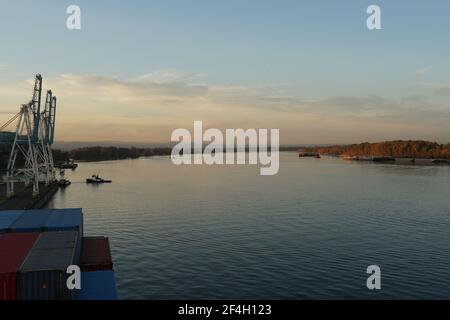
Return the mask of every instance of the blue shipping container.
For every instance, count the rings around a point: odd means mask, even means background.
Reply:
[[[117,300],[117,294],[114,275],[114,271],[108,271],[104,271],[82,272],[81,277],[81,290],[75,290],[75,300]]]
[[[83,236],[83,214],[81,208],[74,209],[54,209],[49,219],[46,224],[46,228],[51,231],[58,231],[77,230],[82,238]]]
[[[0,214],[0,234],[3,233],[7,232],[8,230],[11,226],[24,212],[24,210],[10,210],[6,211],[1,211]]]
[[[48,209],[32,210],[10,211],[5,211],[17,214],[17,213],[21,213],[19,219],[16,219],[13,224],[10,225],[11,230],[15,232],[46,231],[60,231],[75,230],[82,234],[83,224],[83,216],[81,207],[78,209]]]
[[[44,231],[45,228],[53,213],[53,210],[47,209],[41,210],[28,210],[24,211],[22,215],[10,226],[11,232],[27,232]]]
[[[17,297],[21,300],[48,300],[73,299],[73,291],[68,289],[66,283],[68,275],[66,272],[68,266],[75,264],[74,260],[78,235],[78,231],[64,231],[60,232],[46,232],[41,234],[19,269],[17,287]]]

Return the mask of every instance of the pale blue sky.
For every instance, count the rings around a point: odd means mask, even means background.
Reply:
[[[330,108],[337,97],[369,99],[373,96],[382,99],[386,109],[406,106],[404,101],[414,100],[414,107],[425,100],[432,112],[417,117],[430,117],[430,127],[438,125],[432,118],[448,117],[450,82],[450,3],[446,0],[421,1],[329,0],[306,1],[294,0],[271,1],[261,0],[237,1],[194,0],[128,1],[91,1],[80,0],[64,1],[46,0],[42,1],[0,0],[0,83],[21,82],[39,71],[48,79],[56,79],[62,74],[86,76],[116,77],[123,81],[168,70],[184,77],[175,80],[212,87],[244,87],[250,90],[274,90],[283,97],[322,106],[327,101]],[[80,5],[82,12],[82,31],[70,31],[65,28],[66,7],[71,4]],[[366,7],[371,4],[378,4],[382,11],[382,31],[369,31],[366,27]],[[392,138],[406,138],[414,120],[408,118],[406,132],[399,127],[391,133]],[[450,129],[430,133],[430,139],[444,140]],[[334,140],[335,134],[326,133],[317,141]],[[381,132],[365,137],[372,140],[384,137]],[[345,118],[345,113],[336,108],[331,112]],[[343,132],[341,140],[348,140],[353,134]],[[350,104],[358,112],[358,100],[351,100]],[[147,135],[143,139],[161,139],[161,137]],[[286,129],[289,134],[296,135],[294,128]],[[361,109],[369,102],[363,99]],[[130,135],[130,139],[141,139]]]

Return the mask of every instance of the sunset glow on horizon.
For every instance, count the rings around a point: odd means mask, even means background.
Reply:
[[[193,4],[182,2],[152,1],[125,7],[119,0],[102,4],[81,0],[77,2],[82,12],[82,29],[75,32],[65,29],[66,7],[71,3],[64,1],[57,5],[51,1],[14,3],[0,13],[0,35],[4,42],[0,55],[0,122],[4,123],[18,111],[20,105],[30,100],[34,73],[42,73],[44,80],[44,89],[52,89],[58,100],[56,141],[122,141],[152,143],[168,143],[173,130],[180,127],[191,128],[194,120],[202,120],[206,127],[225,128],[280,128],[280,144],[358,143],[400,139],[421,139],[446,143],[450,141],[450,98],[449,21],[445,15],[450,9],[449,1],[436,1],[432,4],[406,1],[377,1],[383,12],[383,29],[370,32],[365,26],[367,1],[330,2],[267,1],[231,2],[198,1]],[[30,47],[30,37],[38,37],[39,42]],[[40,23],[36,24],[31,17],[40,16]]]

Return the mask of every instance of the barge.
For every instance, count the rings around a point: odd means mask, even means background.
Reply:
[[[311,152],[305,152],[307,151],[303,152],[301,151],[297,154],[299,154],[299,158],[309,157],[320,158],[321,158],[321,157],[319,153]]]
[[[380,162],[394,162],[397,160],[393,157],[389,156],[353,156],[343,155],[340,157],[344,160],[349,161],[361,161]]]

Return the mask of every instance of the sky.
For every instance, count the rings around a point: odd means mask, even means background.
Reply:
[[[421,139],[450,143],[450,2],[446,0],[419,1],[415,0],[384,1],[380,0],[317,0],[313,1],[289,0],[213,0],[109,1],[0,0],[0,124],[5,122],[17,112],[21,104],[30,101],[34,74],[43,74],[45,89],[51,88],[58,97],[56,139],[62,141],[121,141],[157,143],[169,142],[172,131],[178,128],[192,129],[194,120],[202,120],[205,128],[280,128],[280,143],[287,144],[352,143],[400,139]],[[81,7],[81,30],[67,30],[66,25],[66,9],[71,3]],[[381,30],[367,30],[367,7],[373,3],[381,8]]]

